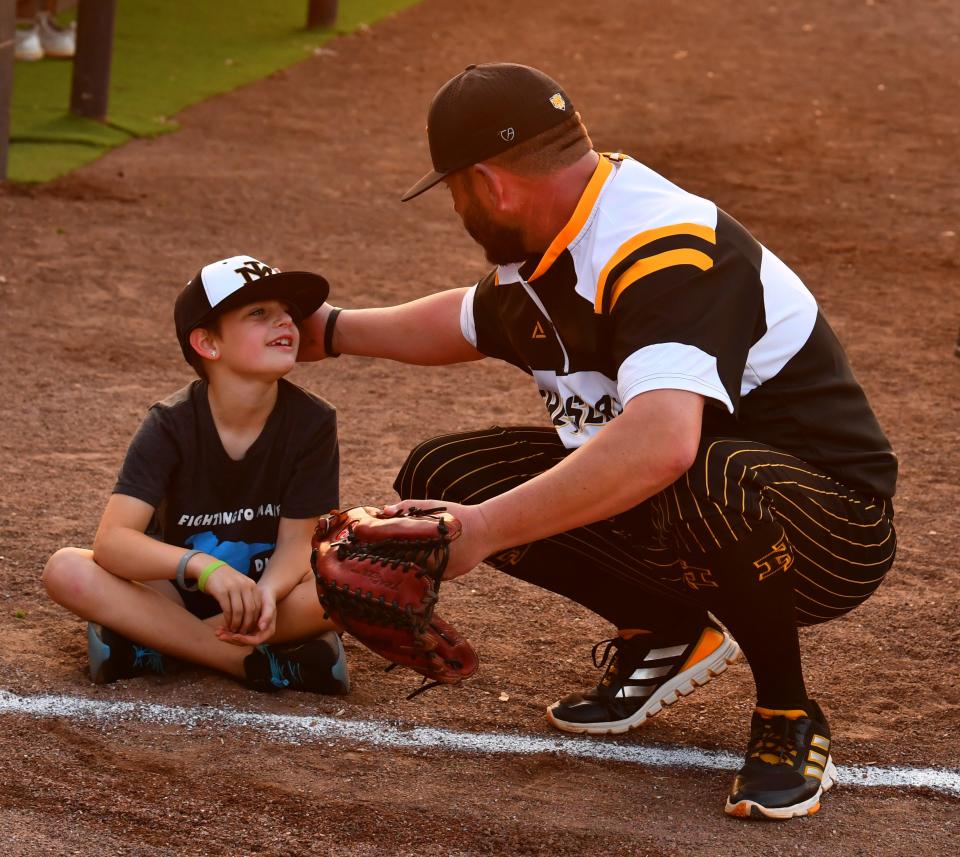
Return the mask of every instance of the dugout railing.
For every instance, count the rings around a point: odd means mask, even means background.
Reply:
[[[102,121],[107,117],[114,28],[117,0],[79,0],[77,7],[77,42],[73,68],[69,111],[73,114]],[[10,110],[13,86],[16,18],[16,0],[0,0],[0,181],[6,180],[11,123]],[[308,0],[306,29],[330,27],[336,22],[339,0]]]

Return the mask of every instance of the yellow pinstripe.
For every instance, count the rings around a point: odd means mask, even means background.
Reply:
[[[781,492],[769,486],[768,490],[781,497],[797,509],[802,514],[812,522],[826,531],[834,538],[856,547],[867,548],[880,547],[887,543],[892,537],[892,531],[888,530],[886,536],[882,541],[875,543],[858,543],[831,532],[829,528],[811,516],[806,512],[792,499]]]
[[[821,549],[825,553],[849,565],[861,567],[865,568],[879,566],[890,560],[893,555],[892,551],[888,557],[876,562],[861,562],[853,560],[835,553],[820,543],[799,527],[795,522],[780,511],[776,514],[779,521],[787,523],[810,543]]]
[[[875,527],[885,521],[885,515],[881,512],[876,521],[865,523],[858,523],[834,514],[825,507],[818,503],[811,497],[807,497],[808,502],[817,507],[821,512],[830,517],[840,521],[852,527],[871,528]],[[836,492],[824,492],[796,482],[788,481],[772,482],[771,485],[793,485],[806,491],[814,491],[815,493],[826,494],[844,499],[849,502],[858,502],[854,499]],[[876,508],[872,506],[864,509]]]
[[[484,470],[494,467],[500,467],[509,464],[518,464],[538,457],[537,453],[515,459],[512,459],[508,462],[504,460],[500,460],[488,463],[465,473],[448,484],[444,490],[444,493],[448,492],[456,485],[466,479]],[[430,479],[428,478],[425,488],[426,489],[429,484]],[[434,471],[430,478],[434,475],[439,471]]]
[[[848,578],[842,576],[821,565],[798,549],[794,541],[793,545],[795,553],[805,561],[831,576],[839,580],[856,585],[860,585],[879,584],[885,577],[885,573],[877,578],[867,580]],[[882,561],[871,565],[883,565],[889,562],[893,557],[892,553]]]

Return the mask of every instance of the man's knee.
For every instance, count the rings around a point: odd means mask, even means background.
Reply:
[[[394,489],[402,499],[425,498],[442,498],[456,501],[458,497],[445,495],[446,490],[461,476],[461,468],[456,464],[467,460],[476,454],[476,439],[479,432],[463,432],[465,433],[440,435],[426,440],[416,446],[409,454],[394,482]]]
[[[400,469],[394,482],[394,489],[402,500],[427,496],[423,493],[425,481],[431,470],[424,468],[428,458],[434,457],[441,437],[435,437],[423,441],[411,450]]]

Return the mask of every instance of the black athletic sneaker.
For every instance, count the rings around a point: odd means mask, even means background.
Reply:
[[[600,669],[610,660],[599,684],[594,690],[571,694],[547,708],[547,718],[556,728],[573,733],[606,734],[624,733],[641,725],[650,717],[725,671],[739,657],[740,649],[736,642],[720,628],[711,624],[706,626],[693,642],[668,645],[649,634],[637,635],[628,640],[620,637],[598,643],[593,649],[594,664]],[[600,659],[596,653],[605,642],[606,647]]]
[[[295,645],[259,645],[244,661],[247,684],[253,689],[269,692],[284,689],[288,689],[327,694],[345,694],[351,689],[345,653],[339,634],[329,631],[310,641]]]
[[[137,644],[104,626],[94,623],[88,623],[87,630],[89,669],[92,681],[97,684],[111,683],[119,679],[134,677],[146,674],[167,674],[168,659],[157,650]]]
[[[785,820],[794,817],[812,815],[820,809],[820,797],[836,783],[837,770],[830,756],[830,732],[825,716],[817,703],[809,700],[804,710],[789,715],[775,714],[759,707],[753,714],[750,740],[744,765],[737,773],[731,793],[726,803],[725,812],[735,817]]]

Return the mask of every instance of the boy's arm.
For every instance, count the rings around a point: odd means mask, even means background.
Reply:
[[[116,576],[135,581],[175,579],[177,566],[185,550],[146,535],[145,531],[155,511],[154,507],[141,499],[121,494],[111,494],[103,514],[93,544],[94,561]],[[188,564],[185,576],[189,579],[196,579],[201,569],[215,558],[201,554],[193,557]]]
[[[239,645],[258,645],[271,639],[276,631],[276,605],[289,595],[291,591],[303,581],[310,570],[309,564],[312,538],[316,525],[316,518],[297,519],[280,517],[276,546],[258,584],[263,594],[261,611],[255,628],[248,633],[231,633],[225,629],[216,631],[219,639]]]
[[[468,288],[459,288],[430,295],[399,306],[365,309],[343,310],[336,319],[333,335],[333,350],[338,353],[384,358],[420,365],[444,365],[481,359],[484,355],[464,338],[460,324],[461,305]],[[325,303],[316,312],[299,323],[301,338],[298,361],[313,361],[325,358],[324,339],[327,320],[333,307]]]
[[[259,581],[259,586],[270,591],[276,602],[282,601],[304,578],[310,567],[310,558],[312,537],[316,526],[316,518],[295,519],[281,517],[279,522],[276,546]]]
[[[108,501],[94,540],[93,551],[95,562],[116,576],[133,581],[174,579],[180,561],[185,552],[184,548],[162,542],[147,535],[145,531],[154,513],[154,507],[140,499],[122,494],[113,494]],[[262,610],[262,594],[253,581],[230,566],[224,565],[214,571],[205,583],[205,591],[217,600],[223,612],[225,626],[231,630],[243,632],[254,629]],[[217,558],[201,552],[190,558],[185,569],[185,579],[196,580],[206,566]]]

